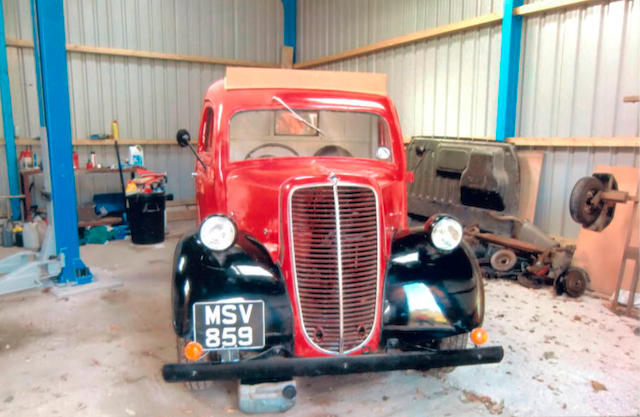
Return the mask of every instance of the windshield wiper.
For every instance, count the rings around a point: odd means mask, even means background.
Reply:
[[[280,104],[284,107],[299,121],[303,123],[307,126],[313,129],[321,135],[326,136],[324,132],[320,129],[309,122],[301,116],[281,99],[281,98],[277,96],[273,96],[272,99]]]

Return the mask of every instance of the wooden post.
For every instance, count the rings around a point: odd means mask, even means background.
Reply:
[[[281,56],[281,68],[290,69],[294,68],[293,67],[293,55],[294,51],[293,47],[289,46],[284,46],[282,47]]]

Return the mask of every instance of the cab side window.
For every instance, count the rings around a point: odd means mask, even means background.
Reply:
[[[210,151],[212,146],[212,137],[213,125],[214,121],[213,118],[213,111],[210,107],[206,107],[205,114],[203,120],[203,124],[201,132],[201,139],[202,149],[206,152]]]

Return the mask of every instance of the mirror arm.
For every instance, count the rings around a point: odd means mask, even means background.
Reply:
[[[197,152],[191,143],[188,143],[188,146],[190,150],[191,150],[198,161],[199,161],[203,168],[206,173],[207,171],[207,166],[198,154]]]

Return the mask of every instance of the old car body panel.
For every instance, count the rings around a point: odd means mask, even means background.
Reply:
[[[193,304],[202,301],[222,301],[226,299],[239,298],[249,300],[264,300],[266,309],[265,320],[266,346],[283,345],[291,349],[292,322],[290,302],[281,273],[277,265],[273,263],[262,245],[247,233],[240,233],[234,246],[223,253],[214,253],[203,246],[198,240],[197,234],[188,234],[177,245],[174,257],[174,266],[172,285],[173,322],[175,333],[181,337],[189,337],[193,328],[192,315]]]
[[[388,304],[384,326],[385,337],[394,337],[410,339],[414,342],[428,338],[444,337],[460,333],[468,332],[482,323],[484,314],[484,291],[481,272],[467,245],[463,243],[451,253],[442,253],[431,246],[423,230],[404,231],[394,240],[386,278],[385,299]],[[412,296],[420,298],[411,301]],[[416,306],[410,304],[417,301]]]
[[[274,261],[281,260],[283,254],[280,250],[281,233],[283,229],[278,225],[282,216],[281,207],[286,207],[286,201],[281,200],[291,186],[313,183],[328,183],[328,176],[333,173],[342,179],[350,178],[351,182],[375,186],[376,192],[380,197],[381,205],[380,210],[384,217],[385,223],[391,232],[406,228],[406,217],[402,214],[405,208],[403,199],[393,198],[404,191],[404,184],[393,164],[382,164],[362,159],[330,158],[294,158],[276,158],[268,160],[253,160],[234,165],[228,172],[226,179],[226,188],[235,191],[227,196],[227,205],[228,213],[251,234],[258,237],[268,250]],[[385,243],[385,248],[389,247],[391,233]],[[263,175],[266,170],[270,175]],[[355,177],[352,172],[359,172]]]

